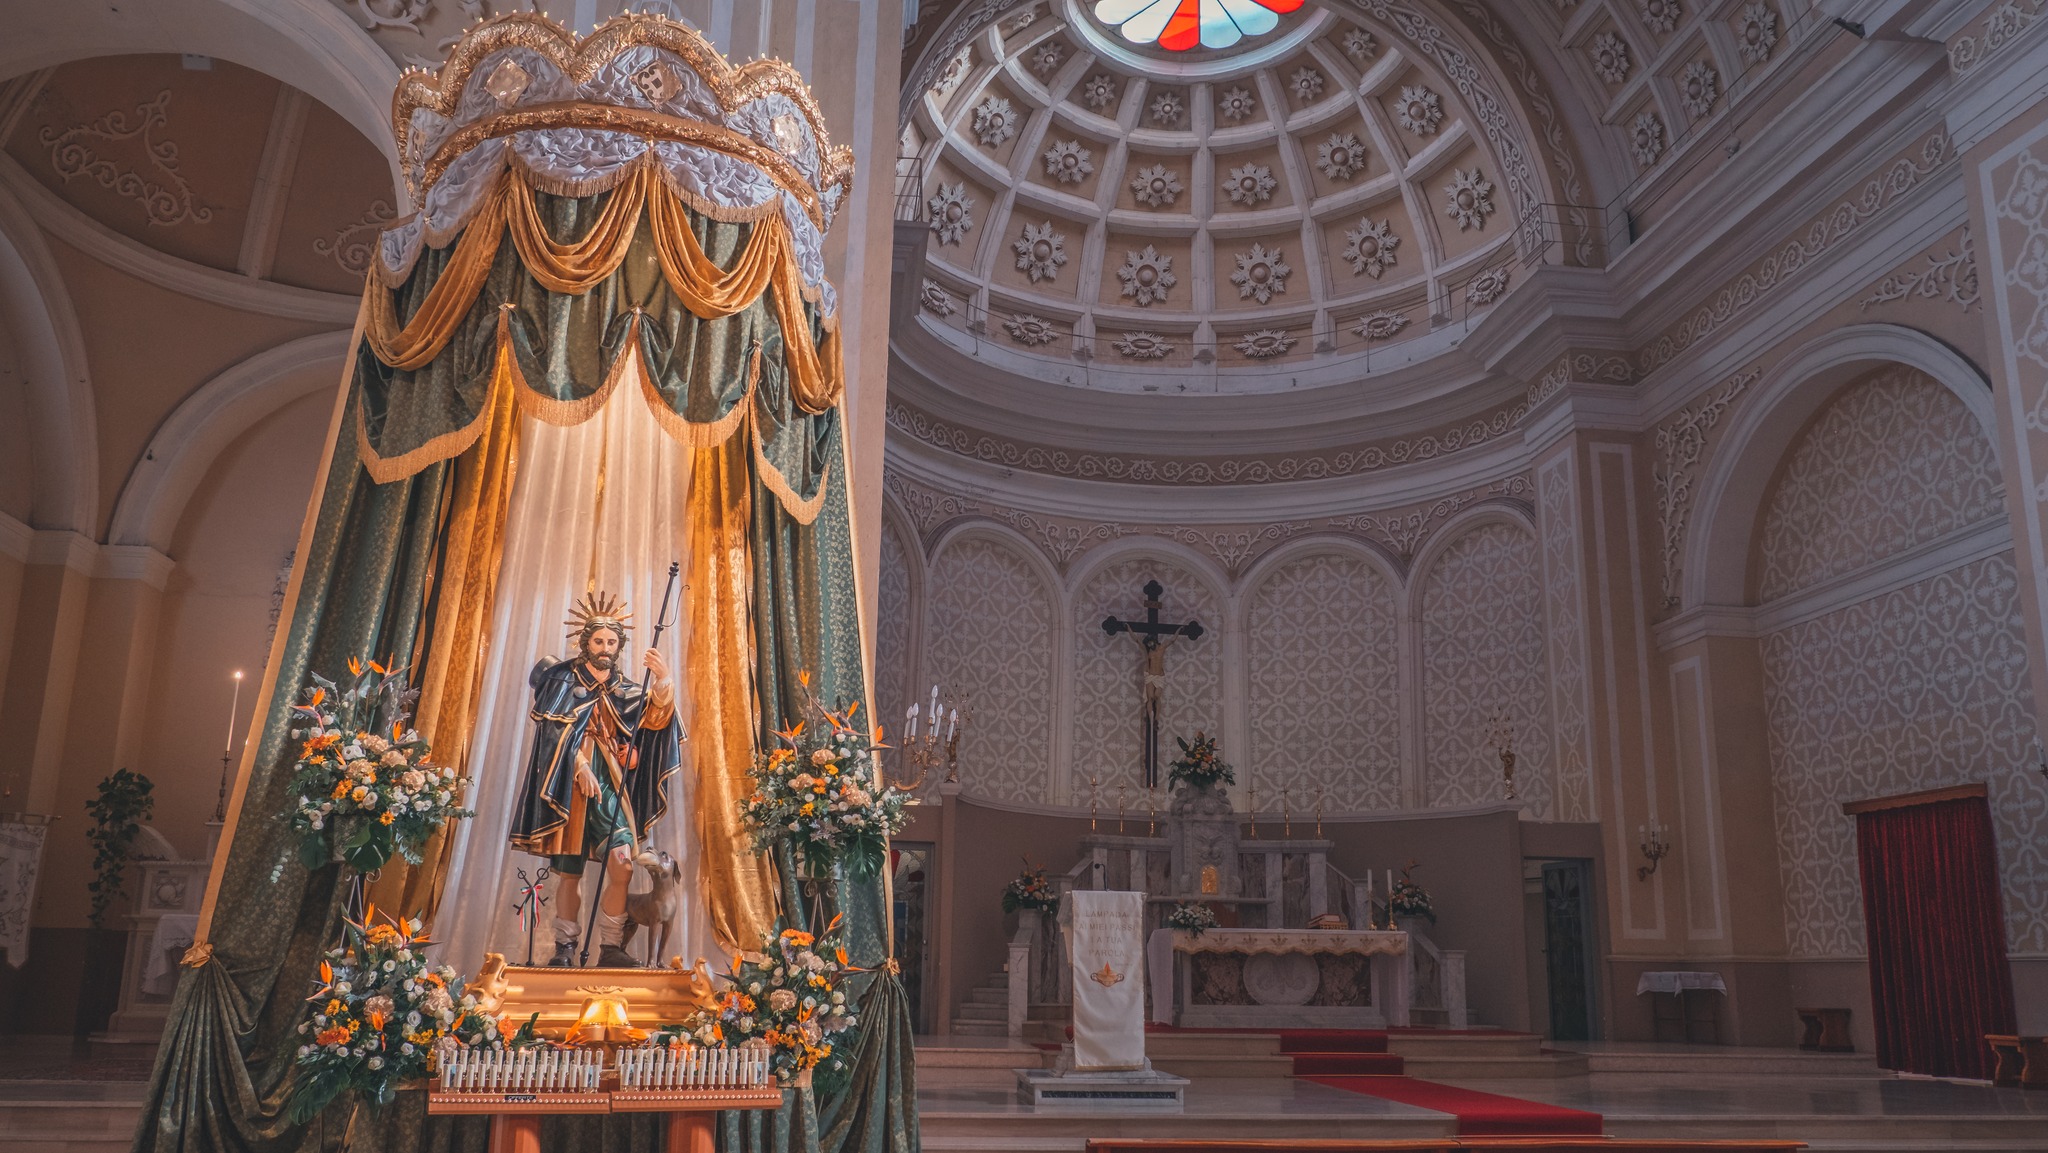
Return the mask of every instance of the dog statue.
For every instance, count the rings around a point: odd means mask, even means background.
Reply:
[[[644,848],[635,858],[635,865],[646,872],[651,881],[651,888],[645,892],[627,894],[625,914],[626,922],[622,936],[622,947],[631,948],[637,929],[647,928],[651,945],[648,955],[650,964],[665,951],[676,934],[679,905],[680,867],[667,852]]]
[[[484,962],[475,980],[470,983],[464,991],[475,996],[478,1009],[486,1014],[498,1012],[509,984],[505,974],[506,962],[503,953],[490,952],[485,954]]]

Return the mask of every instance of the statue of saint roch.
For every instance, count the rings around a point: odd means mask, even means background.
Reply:
[[[532,671],[534,737],[508,838],[515,849],[546,857],[559,880],[555,910],[553,967],[578,964],[582,906],[581,880],[586,861],[603,861],[602,898],[595,919],[601,967],[633,967],[637,964],[621,946],[634,853],[667,811],[667,782],[680,768],[680,733],[667,663],[655,648],[646,649],[641,662],[648,675],[643,686],[618,668],[631,629],[630,616],[620,599],[601,593],[584,596],[567,623],[578,654],[566,660],[542,659]]]

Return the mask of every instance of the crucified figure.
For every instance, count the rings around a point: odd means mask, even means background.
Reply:
[[[1143,788],[1152,789],[1160,786],[1159,737],[1161,706],[1165,678],[1164,659],[1166,650],[1178,639],[1198,640],[1205,631],[1198,621],[1193,620],[1177,625],[1160,622],[1163,588],[1156,580],[1149,580],[1143,588],[1146,617],[1141,620],[1124,620],[1111,615],[1101,623],[1105,633],[1112,636],[1128,631],[1140,641],[1145,660],[1141,698],[1141,751],[1143,758]]]

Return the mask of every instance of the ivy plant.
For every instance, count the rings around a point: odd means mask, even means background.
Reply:
[[[145,776],[120,768],[98,784],[98,796],[86,805],[94,823],[87,835],[96,852],[93,861],[94,877],[88,887],[91,894],[90,925],[101,928],[105,915],[123,891],[128,858],[142,821],[153,813],[153,782]]]

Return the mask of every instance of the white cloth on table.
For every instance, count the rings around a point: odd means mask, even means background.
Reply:
[[[1073,1068],[1080,1072],[1145,1069],[1143,921],[1145,894],[1141,892],[1074,890],[1068,896],[1066,928],[1073,993]]]
[[[1636,991],[1639,996],[1645,993],[1662,993],[1677,994],[1687,990],[1712,990],[1726,994],[1726,987],[1720,973],[1708,971],[1646,971],[1640,974]]]
[[[1174,947],[1175,929],[1162,927],[1152,931],[1147,940],[1146,957],[1152,1003],[1150,1019],[1156,1023],[1173,1025],[1175,967]]]
[[[175,991],[178,964],[184,953],[194,942],[199,921],[198,914],[166,914],[157,920],[147,956],[141,988],[144,992],[156,995],[169,995]]]

